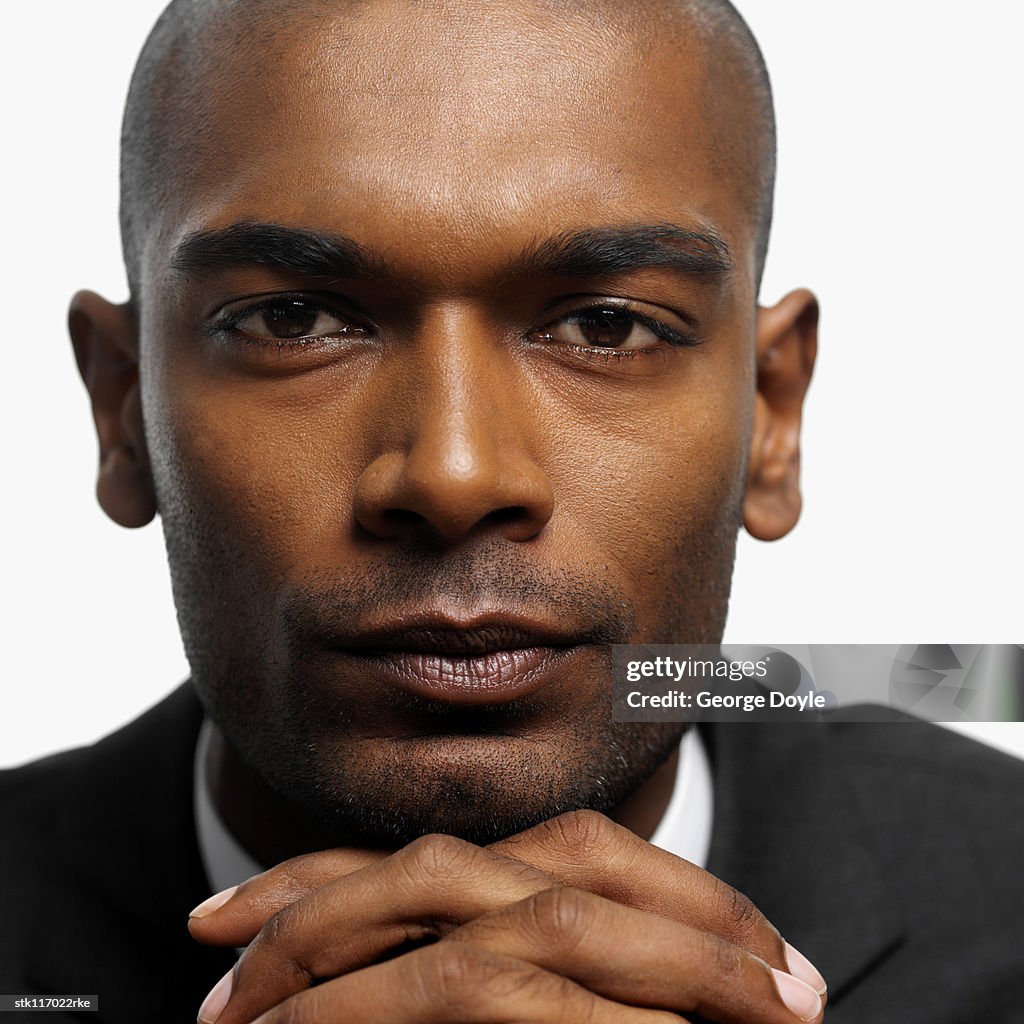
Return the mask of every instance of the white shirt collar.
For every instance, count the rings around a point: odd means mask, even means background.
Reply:
[[[205,768],[212,731],[211,719],[204,716],[197,741],[194,762],[194,807],[196,831],[201,859],[213,894],[219,892],[262,872],[264,868],[238,841],[227,828],[214,805]]]
[[[710,850],[713,815],[713,787],[709,761],[705,745],[698,730],[691,726],[685,733],[681,742],[674,789],[665,813],[650,839],[652,844],[702,868],[706,868]]]
[[[674,789],[667,808],[650,841],[654,845],[701,867],[706,865],[710,846],[713,810],[713,793],[710,769],[706,749],[697,730],[690,727],[682,739]],[[264,868],[238,841],[226,827],[215,807],[210,793],[205,767],[212,730],[210,720],[204,717],[197,741],[194,760],[194,813],[200,855],[212,892],[216,893],[262,872]]]

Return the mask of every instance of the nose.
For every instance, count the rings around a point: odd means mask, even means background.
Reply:
[[[499,345],[485,325],[472,323],[466,315],[440,315],[423,322],[414,349],[418,356],[407,370],[407,385],[397,392],[406,399],[391,407],[382,435],[401,440],[378,454],[359,476],[354,497],[354,513],[359,524],[375,538],[452,546],[469,537],[489,532],[517,542],[534,539],[551,519],[554,501],[551,481],[529,448],[537,433],[524,402],[519,401],[514,357]]]

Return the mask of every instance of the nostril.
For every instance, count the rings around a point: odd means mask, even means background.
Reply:
[[[461,517],[451,512],[445,515],[429,516],[413,510],[396,507],[381,510],[362,524],[381,539],[397,540],[412,540],[428,546],[447,546],[459,540],[490,531],[502,533],[513,539],[526,539],[537,532],[540,524],[535,524],[527,506],[517,505],[494,509],[480,517],[468,516]]]
[[[413,530],[422,529],[428,525],[426,519],[420,514],[414,511],[400,508],[393,508],[382,511],[379,517],[381,524],[389,534],[397,535],[404,535]]]
[[[421,515],[414,511],[400,508],[388,508],[370,511],[366,510],[360,511],[356,517],[356,524],[369,536],[385,540],[397,540],[409,537],[422,537],[432,533],[429,522]]]
[[[529,518],[529,512],[525,506],[512,506],[504,508],[496,509],[488,513],[480,520],[479,525],[499,527],[518,522]]]

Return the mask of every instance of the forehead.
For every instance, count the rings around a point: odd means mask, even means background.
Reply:
[[[672,222],[710,228],[726,239],[743,271],[754,234],[751,214],[727,165],[730,131],[717,110],[706,49],[697,33],[677,24],[646,24],[609,8],[528,2],[517,5],[389,2],[325,6],[276,24],[214,25],[196,58],[187,98],[182,95],[175,182],[152,261],[161,270],[161,255],[187,234],[249,220],[337,230],[378,251],[413,275],[442,276],[466,264],[488,272],[498,269],[502,256],[563,230],[604,224]]]

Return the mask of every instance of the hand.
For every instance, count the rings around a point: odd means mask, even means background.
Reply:
[[[816,992],[787,973],[787,947],[774,928],[746,898],[706,872],[647,843],[597,813],[582,811],[564,815],[484,849],[448,836],[428,836],[391,855],[336,849],[292,859],[243,884],[214,910],[190,920],[191,933],[202,942],[250,946],[204,1008],[207,1018],[223,1004],[217,1024],[247,1024],[261,1014],[261,1024],[331,1020],[408,1022],[575,1021],[651,1024],[689,1011],[724,1024],[781,1024],[820,1019],[823,1005]],[[811,967],[791,965],[823,990]]]

